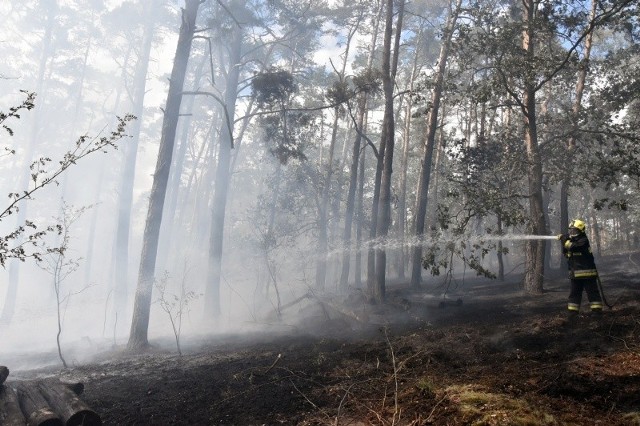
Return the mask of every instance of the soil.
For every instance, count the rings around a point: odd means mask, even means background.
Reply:
[[[182,355],[157,348],[141,354],[110,352],[90,363],[64,370],[46,369],[18,372],[19,379],[47,375],[85,383],[82,399],[101,416],[105,425],[538,425],[640,425],[640,267],[639,254],[610,257],[599,262],[606,298],[612,306],[599,315],[591,315],[585,299],[578,319],[567,321],[568,278],[560,277],[545,281],[545,293],[538,296],[524,294],[512,278],[503,282],[482,279],[466,280],[449,289],[450,299],[441,299],[442,287],[413,291],[401,285],[390,286],[385,306],[368,306],[368,323],[354,317],[355,307],[321,323],[319,327],[270,335],[217,338],[212,342],[186,347]]]

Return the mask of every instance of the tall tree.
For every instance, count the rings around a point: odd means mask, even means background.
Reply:
[[[523,10],[522,50],[524,55],[523,62],[527,69],[522,70],[522,93],[519,99],[517,93],[511,89],[512,96],[516,98],[522,110],[525,127],[525,144],[527,155],[527,164],[530,230],[534,234],[545,235],[547,231],[543,199],[543,175],[542,160],[538,143],[538,131],[536,109],[536,94],[567,66],[570,58],[582,43],[596,27],[605,23],[621,12],[631,2],[625,0],[613,3],[609,8],[602,8],[600,14],[592,16],[584,23],[577,39],[572,40],[565,54],[558,59],[552,58],[551,66],[536,70],[536,65],[540,62],[538,32],[545,25],[548,18],[554,12],[539,7],[538,1],[524,0],[522,4]],[[545,245],[543,240],[531,240],[526,243],[526,259],[524,286],[526,291],[533,294],[543,293]]]
[[[538,141],[538,132],[536,108],[537,79],[535,73],[525,72],[523,81],[522,106],[525,128],[525,144],[527,156],[527,165],[530,226],[530,232],[539,235],[545,235],[546,226],[543,202],[543,183],[542,161]],[[530,240],[525,243],[526,247],[525,289],[532,293],[541,293],[543,288],[545,245],[543,240]],[[526,63],[533,65],[536,53],[536,20],[537,2],[533,0],[524,0],[522,4],[523,8],[523,18],[522,45]]]
[[[145,349],[148,345],[148,328],[149,324],[152,292],[154,283],[156,256],[163,209],[169,175],[185,77],[194,33],[197,14],[201,0],[185,0],[185,6],[182,10],[181,17],[181,24],[170,81],[163,121],[161,138],[157,161],[149,200],[149,204],[143,237],[143,243],[134,309],[128,345],[128,349],[135,350]]]
[[[456,0],[455,5],[452,4],[443,33],[442,43],[435,73],[435,80],[432,91],[430,108],[427,115],[427,128],[423,141],[423,156],[418,183],[416,202],[416,213],[414,225],[415,229],[414,235],[416,240],[412,248],[411,265],[412,269],[411,278],[411,283],[414,288],[421,284],[422,264],[422,247],[420,243],[423,238],[426,217],[428,197],[432,166],[433,152],[436,141],[440,104],[444,89],[444,79],[453,36],[456,24],[461,8],[462,0]]]
[[[338,134],[340,117],[344,114],[344,104],[350,95],[347,85],[346,76],[346,68],[348,63],[351,44],[360,26],[363,17],[361,8],[359,13],[355,15],[352,22],[347,21],[343,26],[347,27],[345,50],[341,56],[343,60],[340,68],[336,69],[332,61],[337,78],[327,95],[331,103],[335,105],[333,109],[334,116],[326,161],[320,201],[318,208],[318,250],[319,254],[316,267],[316,289],[324,289],[327,271],[329,212],[329,200],[332,188],[336,186],[332,181],[338,165],[334,165],[335,150]]]
[[[126,147],[124,151],[124,158],[118,193],[118,208],[115,247],[115,264],[113,309],[116,316],[120,313],[120,319],[126,311],[129,286],[129,265],[130,257],[129,253],[131,218],[135,169],[140,137],[141,125],[143,121],[144,101],[146,90],[147,74],[155,24],[154,6],[147,0],[144,4],[141,14],[144,18],[142,41],[131,83],[130,100],[132,107],[132,113],[138,118],[132,127],[131,134],[132,140]]]
[[[367,100],[377,89],[378,84],[377,77],[373,71],[373,67],[378,35],[378,30],[383,9],[381,2],[376,2],[372,19],[373,23],[372,27],[370,48],[366,67],[362,73],[354,79],[357,95],[356,99],[355,138],[353,145],[344,221],[343,244],[344,249],[340,280],[340,287],[345,290],[348,283],[351,259],[351,245],[353,221],[356,210],[356,192],[359,180],[358,176],[359,172],[364,172],[364,152],[361,148],[363,140],[363,136],[366,132],[367,112]],[[358,261],[356,269],[356,286],[360,286],[360,277],[361,269]],[[357,224],[359,232],[362,228],[360,220]],[[358,260],[360,257],[359,243],[357,244]]]
[[[376,236],[380,243],[376,249],[375,264],[375,275],[374,286],[371,290],[374,298],[377,302],[382,302],[385,298],[386,282],[386,251],[385,242],[391,223],[391,180],[395,139],[394,104],[394,86],[397,70],[405,2],[401,0],[399,5],[395,30],[396,35],[392,48],[394,5],[393,0],[387,0],[386,24],[382,55],[382,78],[384,98],[384,113],[381,136],[379,167],[381,162],[380,194],[377,212],[378,214]]]
[[[224,228],[229,188],[231,176],[231,155],[234,143],[233,137],[235,120],[234,115],[238,94],[238,88],[241,66],[244,30],[240,24],[234,26],[230,35],[231,39],[228,48],[228,68],[225,74],[224,102],[222,106],[224,118],[219,140],[218,158],[216,169],[211,217],[211,224],[209,240],[209,257],[207,279],[207,284],[205,292],[205,312],[207,316],[218,316],[220,312],[220,288],[222,265]],[[239,0],[233,3],[232,13],[245,13],[245,0]]]
[[[587,76],[589,71],[589,67],[593,37],[593,31],[587,34],[584,41],[584,49],[578,73],[575,90],[575,96],[571,113],[571,123],[572,129],[566,144],[566,160],[570,160],[576,149],[578,128],[583,96],[585,89]],[[564,175],[560,185],[560,229],[564,230],[568,228],[569,222],[569,206],[568,202],[571,183],[571,167],[567,167],[564,171]],[[592,0],[591,5],[590,20],[592,23],[596,16],[598,1]]]
[[[56,48],[53,35],[57,25],[58,6],[56,0],[50,0],[42,3],[40,12],[44,17],[44,32],[42,38],[42,44],[37,71],[35,93],[40,95],[39,104],[35,109],[29,139],[22,163],[22,173],[19,180],[17,191],[25,191],[31,179],[31,172],[30,165],[33,159],[40,134],[40,123],[44,101],[44,87],[50,60],[54,53]],[[0,323],[10,323],[14,314],[19,282],[20,261],[14,260],[9,264],[9,283],[7,293],[0,316]],[[27,205],[18,211],[16,227],[23,226],[27,215]]]

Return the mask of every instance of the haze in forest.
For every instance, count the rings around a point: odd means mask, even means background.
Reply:
[[[396,1],[268,2],[247,0],[217,1],[36,1],[1,2],[0,112],[22,105],[18,116],[3,117],[0,194],[21,194],[46,178],[77,145],[112,137],[120,122],[126,135],[81,159],[1,219],[6,266],[0,272],[0,353],[51,351],[59,334],[62,348],[80,348],[73,357],[115,347],[139,347],[180,336],[185,341],[240,331],[305,329],[299,319],[325,316],[317,301],[337,306],[357,294],[360,309],[385,303],[388,285],[401,285],[445,294],[451,281],[476,276],[517,282],[532,297],[543,292],[545,276],[561,267],[557,244],[547,237],[564,231],[570,218],[585,219],[596,254],[637,248],[638,116],[638,4],[630,0],[539,2]],[[27,236],[58,223],[65,232],[35,237],[40,247],[30,246]],[[10,235],[27,221],[38,225],[15,238]],[[64,255],[42,251],[65,243]],[[23,104],[33,92],[33,108]],[[27,240],[26,253],[14,249]]]

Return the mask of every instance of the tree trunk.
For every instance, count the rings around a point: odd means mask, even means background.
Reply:
[[[20,408],[18,397],[16,393],[11,386],[5,385],[0,385],[0,425],[7,426],[25,426],[25,418]]]
[[[242,29],[238,28],[234,33],[231,42],[230,49],[229,68],[226,82],[224,103],[223,107],[228,112],[228,119],[223,119],[220,140],[218,163],[216,169],[214,194],[213,198],[209,247],[209,260],[207,280],[207,285],[205,291],[205,315],[209,317],[218,317],[220,313],[220,285],[222,266],[222,260],[224,229],[225,218],[230,179],[231,152],[233,147],[234,117],[242,56]]]
[[[5,381],[7,378],[9,374],[9,369],[5,366],[0,366],[0,385],[2,385]]]
[[[354,269],[355,267],[354,279],[356,288],[362,288],[362,272],[363,268],[362,263],[363,244],[364,218],[364,184],[365,176],[366,154],[366,150],[362,150],[360,154],[358,170],[358,184],[355,209],[356,221],[356,252]],[[365,113],[365,121],[363,125],[363,131],[367,130],[367,116]]]
[[[593,31],[590,31],[585,38],[584,51],[576,85],[575,98],[572,108],[571,119],[572,131],[566,145],[566,161],[570,160],[576,148],[579,115],[581,110],[581,106],[587,75],[589,70],[590,54],[592,46]],[[568,201],[572,176],[573,167],[567,167],[563,170],[564,176],[560,185],[560,227],[563,233],[568,229],[569,221],[569,205]],[[595,18],[598,1],[592,0],[591,5],[590,20],[592,23]]]
[[[334,121],[332,126],[332,130],[326,165],[326,171],[324,181],[321,190],[322,191],[318,208],[318,245],[316,266],[315,287],[318,290],[323,290],[325,285],[327,270],[328,238],[329,199],[333,172],[333,163],[335,147],[337,136],[339,113],[338,108],[334,108]]]
[[[143,237],[143,243],[137,289],[135,297],[133,317],[128,345],[129,349],[142,349],[148,347],[148,330],[152,292],[154,281],[155,267],[160,227],[162,219],[162,214],[172,156],[185,76],[195,27],[195,22],[200,0],[185,0],[185,7],[182,12],[182,22],[170,82],[163,122],[161,139],[157,162],[151,191],[149,199],[149,205]]]
[[[65,424],[49,405],[47,401],[40,392],[35,382],[24,382],[16,386],[16,390],[21,410],[25,417],[29,426],[37,426],[41,425],[52,426],[62,426]]]
[[[595,250],[597,257],[602,257],[602,240],[601,235],[600,228],[595,211],[591,208],[591,222],[592,241],[594,242]]]
[[[525,84],[525,90],[523,97],[525,128],[525,141],[527,160],[527,166],[529,201],[530,230],[532,234],[545,235],[546,228],[543,204],[542,184],[543,180],[542,163],[538,143],[536,115],[536,99],[535,82],[531,77]],[[544,240],[530,240],[526,242],[525,257],[525,272],[524,285],[525,291],[531,294],[539,294],[543,293],[545,244]],[[535,44],[534,33],[535,28],[533,24],[536,4],[533,0],[524,0],[526,28],[523,34],[523,49],[527,52],[527,56],[532,59],[534,55]]]
[[[350,184],[357,184],[353,209],[356,220],[356,245],[354,282],[356,288],[362,288],[362,245],[364,218],[364,206],[363,202],[364,182],[364,173],[366,154],[366,150],[358,150],[358,158],[353,160],[356,164],[352,163],[351,172],[357,171],[357,177],[351,176]],[[348,230],[347,225],[347,220],[345,220],[344,245],[346,251],[343,257],[343,262],[341,276],[341,284],[345,286],[348,280],[350,265],[350,243],[346,240],[346,236],[351,234],[350,223]],[[372,33],[371,46],[367,63],[367,70],[371,71],[377,43],[378,31],[383,9],[382,5],[378,1],[378,11]],[[361,137],[366,134],[368,117],[366,109],[367,105],[365,100],[361,116],[362,120],[358,118],[356,126],[357,137]],[[347,202],[347,213],[349,210],[349,206]],[[375,207],[378,201],[374,201]],[[375,231],[375,226],[371,228]]]
[[[393,159],[395,139],[394,106],[393,89],[397,67],[405,0],[400,1],[396,26],[396,36],[392,55],[392,44],[394,1],[388,0],[383,53],[383,88],[385,103],[382,130],[380,155],[382,162],[382,171],[380,183],[380,190],[376,236],[379,244],[376,250],[375,263],[375,279],[372,297],[379,303],[385,301],[386,283],[386,251],[385,242],[391,223],[391,186]]]
[[[343,290],[347,288],[350,268],[350,261],[351,237],[355,205],[355,199],[358,180],[358,166],[360,158],[360,154],[364,119],[366,112],[366,94],[360,94],[358,101],[358,109],[356,123],[356,133],[352,153],[352,161],[350,167],[350,176],[345,213],[345,217],[343,237],[343,246],[344,250],[342,258],[342,264],[340,280],[340,288]]]
[[[424,237],[424,229],[426,217],[429,187],[432,167],[433,150],[435,145],[439,108],[442,95],[444,78],[453,32],[461,6],[461,0],[457,0],[455,7],[450,13],[445,29],[439,56],[435,82],[431,102],[431,108],[428,114],[427,129],[424,142],[424,154],[421,167],[417,193],[415,227],[415,243],[412,250],[411,263],[412,272],[411,277],[411,286],[416,287],[421,285],[422,263],[422,247],[421,243]]]
[[[433,185],[429,183],[429,189],[428,194],[430,203],[430,207],[425,213],[426,217],[425,226],[428,233],[432,230],[436,228],[438,220],[437,215],[437,208],[439,201],[439,193],[442,164],[444,162],[446,143],[446,139],[445,132],[440,132],[435,147],[435,161],[433,167],[434,180]],[[444,125],[447,117],[446,110],[446,104],[442,104],[441,107],[440,122],[439,126],[441,129]],[[413,224],[414,228],[415,230],[415,224]]]
[[[45,104],[43,93],[47,63],[53,54],[51,44],[53,31],[56,24],[56,18],[58,10],[56,2],[50,4],[50,9],[40,12],[46,14],[47,20],[45,30],[42,41],[43,43],[38,69],[35,92],[39,97],[34,111],[30,137],[22,163],[20,180],[15,192],[21,192],[27,190],[31,177],[31,170],[30,166],[33,160],[36,144],[39,139],[39,131],[41,112]],[[0,316],[0,323],[9,324],[13,318],[18,291],[19,279],[20,261],[16,259],[12,259],[9,265],[9,276],[8,287],[4,302]],[[24,225],[27,216],[28,204],[27,202],[17,211],[17,217],[16,228]]]
[[[499,281],[504,281],[504,270],[503,247],[503,241],[498,239],[497,248],[498,274],[497,277]],[[502,235],[503,231],[503,227],[501,215],[499,213],[497,216],[497,227],[498,235]]]
[[[184,164],[187,148],[190,144],[190,133],[195,100],[195,96],[191,96],[186,98],[183,109],[185,118],[180,124],[180,134],[174,155],[173,167],[171,169],[167,191],[167,200],[160,232],[158,256],[158,260],[160,264],[167,264],[173,253],[179,253],[176,249],[174,231],[176,227],[181,227],[181,222],[176,221],[176,213],[181,185],[180,184],[184,168]],[[203,68],[208,58],[206,54],[195,68],[194,73],[193,91],[197,91],[200,86],[203,75]],[[171,269],[171,265],[167,265],[167,269]]]
[[[124,160],[118,193],[118,208],[115,250],[115,265],[113,305],[114,317],[124,318],[127,311],[129,283],[129,247],[131,220],[131,213],[133,201],[133,186],[141,125],[143,117],[147,74],[155,23],[152,3],[148,0],[144,8],[146,19],[143,35],[142,46],[136,65],[132,84],[133,88],[131,101],[132,107],[132,112],[137,118],[131,125],[131,140],[124,148]]]
[[[73,392],[69,387],[64,384],[47,381],[48,382],[38,382],[37,387],[41,395],[43,396],[55,413],[60,416],[66,426],[96,426],[103,425],[100,416],[94,411]]]
[[[401,160],[398,202],[398,238],[402,243],[400,247],[400,255],[398,275],[401,279],[405,277],[406,254],[408,248],[406,245],[406,223],[407,215],[406,211],[407,187],[407,178],[410,148],[411,131],[412,111],[413,102],[411,98],[406,102],[403,135],[403,148]],[[418,49],[416,49],[413,64],[409,81],[409,94],[413,93],[415,80],[418,72]],[[422,32],[420,32],[417,38],[418,41],[422,40]]]
[[[280,197],[282,177],[282,170],[283,166],[280,161],[276,161],[276,169],[274,174],[273,187],[273,193],[269,210],[266,233],[263,238],[264,260],[264,264],[260,267],[270,273],[259,272],[258,280],[258,288],[264,287],[264,296],[266,301],[269,296],[269,291],[270,285],[272,282],[277,292],[277,284],[273,278],[273,276],[270,272],[272,267],[271,262],[271,257],[273,236],[275,225],[275,220],[278,210],[278,204]]]

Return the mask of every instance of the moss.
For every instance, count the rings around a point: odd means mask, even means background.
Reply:
[[[626,420],[627,420],[632,424],[636,425],[640,425],[640,412],[631,412],[626,414],[622,417]]]
[[[435,393],[436,389],[435,385],[431,379],[427,377],[424,377],[419,380],[416,384],[417,389],[426,394],[431,394]]]
[[[552,415],[533,407],[526,401],[508,395],[492,393],[477,385],[449,386],[445,391],[448,399],[457,405],[460,412],[464,417],[465,424],[474,425],[518,425],[522,426],[531,425],[554,425],[559,424]]]

